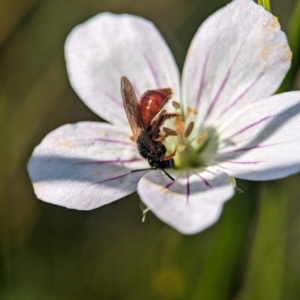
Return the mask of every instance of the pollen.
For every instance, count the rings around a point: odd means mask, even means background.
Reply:
[[[194,127],[194,122],[192,122],[194,121],[190,122],[184,133],[184,137],[186,138],[189,137]]]
[[[175,124],[176,130],[179,136],[183,137],[185,130],[185,126],[183,125],[185,125],[183,117],[180,115],[175,118]]]
[[[208,134],[208,130],[206,129],[205,128],[203,133],[200,137],[199,139],[198,137],[197,143],[201,145],[202,144],[207,140]]]
[[[172,106],[177,110],[179,110],[181,107],[180,103],[176,101],[172,101]]]
[[[184,151],[186,147],[187,146],[183,145],[180,144],[176,146],[176,152],[180,152],[179,153]]]
[[[95,172],[97,175],[101,175],[102,173],[97,169],[96,168]]]
[[[194,121],[192,121],[193,117],[193,116],[197,114],[197,109],[195,108],[188,107],[187,110],[187,115],[186,120],[182,115],[178,115],[175,119],[175,130],[180,137],[183,138],[188,138],[191,134],[193,130],[194,126]]]
[[[57,141],[58,143],[58,145],[63,147],[70,148],[74,148],[75,146],[73,143],[66,139],[61,138]]]
[[[164,157],[164,161],[167,158],[174,158],[175,166],[179,168],[186,166],[193,165],[199,165],[199,156],[197,152],[198,150],[198,146],[196,146],[196,142],[204,142],[208,135],[207,129],[203,134],[201,138],[197,140],[197,137],[195,137],[195,117],[198,113],[196,108],[186,107],[184,115],[177,111],[177,113],[168,113],[168,115],[172,115],[172,118],[167,119],[167,126],[160,128],[160,135],[155,141],[159,141],[163,142],[166,148],[170,152],[173,148],[173,152]],[[172,103],[174,108],[178,110],[182,109],[179,103],[173,101]]]
[[[174,130],[166,127],[162,127],[164,128],[162,129],[165,134],[169,136],[176,136],[179,134]]]
[[[188,116],[191,116],[197,114],[197,109],[195,108],[187,107]]]

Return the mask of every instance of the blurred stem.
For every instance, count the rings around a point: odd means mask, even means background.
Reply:
[[[262,189],[258,220],[256,231],[244,287],[238,299],[244,300],[259,299],[280,299],[282,291],[282,285],[284,277],[284,272],[286,248],[286,239],[288,204],[288,198],[283,182],[275,181],[264,185]],[[297,1],[290,23],[288,31],[288,36],[291,49],[294,54],[291,67],[286,77],[278,91],[279,93],[291,90],[293,86],[300,64],[300,56],[296,54],[300,52],[300,1]]]
[[[253,199],[256,198],[258,184],[250,182],[243,182],[242,188],[245,192],[242,196],[237,194],[234,199],[227,203],[221,219],[217,225],[220,228],[216,235],[214,244],[206,260],[206,264],[205,264],[198,280],[198,283],[191,299],[196,300],[216,299],[221,300],[230,298],[235,277],[236,270],[239,263],[244,246],[248,237],[248,230],[251,219],[254,203]]]
[[[258,0],[258,4],[259,4],[264,7],[267,11],[271,12],[271,5],[270,0]]]
[[[276,300],[281,298],[282,287],[284,279],[284,273],[286,250],[287,212],[288,214],[288,200],[287,193],[284,182],[280,181],[276,181],[263,184],[262,188],[259,206],[258,219],[248,265],[248,269],[243,289],[238,298],[239,300],[266,299]]]
[[[279,93],[291,90],[293,87],[294,82],[300,65],[300,33],[299,35],[300,29],[300,1],[297,1],[295,5],[294,11],[290,21],[289,28],[287,34],[291,50],[293,54],[292,63],[291,67],[280,88],[279,87],[278,93]]]
[[[1,254],[0,261],[2,273],[0,275],[1,279],[1,284],[11,283],[10,276],[10,252],[8,247],[9,243],[7,238],[6,209],[6,183],[7,163],[8,154],[7,147],[8,141],[7,136],[6,125],[5,110],[6,100],[3,87],[1,85],[0,90],[0,152],[0,213],[0,236]]]

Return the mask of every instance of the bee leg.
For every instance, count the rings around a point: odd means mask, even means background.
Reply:
[[[152,140],[156,142],[161,142],[167,138],[168,136],[169,135],[164,135],[164,136],[153,139]]]
[[[156,139],[160,128],[163,123],[163,115],[167,114],[166,113],[166,110],[163,110],[158,117],[154,121],[151,126],[150,135],[151,135],[153,140],[155,140]]]
[[[164,131],[165,135],[157,137],[154,139],[152,138],[153,141],[157,142],[161,142],[167,138],[169,136],[177,136],[178,134],[175,130],[165,127],[164,126],[162,130]]]
[[[143,171],[152,170],[156,168],[150,167],[148,168],[141,169],[131,170],[131,174],[132,173]]]
[[[130,171],[133,173],[143,171],[151,170],[155,170],[158,168],[154,167],[149,167],[151,168],[139,169]],[[172,181],[176,181],[175,180],[170,174],[165,171],[165,169],[162,169],[162,170],[168,178],[169,177]]]
[[[166,175],[173,181],[175,181],[175,179],[169,174],[164,170],[166,169],[162,169],[162,170],[165,174]]]
[[[172,159],[176,154],[176,150],[178,149],[175,149],[174,152],[168,155],[163,154],[161,158],[161,161],[166,161]]]
[[[174,118],[180,115],[177,113],[166,113],[166,110],[163,110],[158,117],[152,124],[150,132],[150,134],[153,138],[151,139],[155,140],[157,137],[159,131],[164,122],[169,119]]]

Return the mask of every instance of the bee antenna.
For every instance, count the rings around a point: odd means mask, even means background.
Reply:
[[[142,169],[131,170],[132,173],[144,171],[151,170],[156,170],[156,168],[152,167],[148,168]],[[176,181],[175,180],[170,174],[165,171],[165,169],[162,169],[162,170],[172,181]]]
[[[162,169],[162,170],[172,181],[176,181],[175,180],[170,174],[165,171],[165,169]]]
[[[147,168],[139,169],[131,170],[131,173],[139,172],[144,171],[151,170],[154,168],[149,167],[151,168]]]

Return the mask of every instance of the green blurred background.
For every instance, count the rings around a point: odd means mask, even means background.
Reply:
[[[258,183],[239,181],[238,185],[244,190],[244,194],[238,194],[226,204],[220,221],[202,233],[191,236],[183,236],[149,213],[143,225],[138,196],[135,194],[109,205],[89,212],[71,210],[44,203],[36,199],[26,169],[26,165],[33,149],[47,133],[65,123],[86,120],[96,121],[100,120],[80,100],[71,88],[67,77],[63,53],[64,40],[73,27],[99,12],[107,11],[140,15],[154,22],[169,44],[181,69],[187,49],[196,30],[206,17],[229,1],[223,0],[153,0],[145,1],[123,0],[0,0],[0,239],[0,300],[49,299],[217,299],[249,300],[254,299],[300,299],[300,174],[282,180],[265,183]],[[288,33],[294,54],[293,69],[281,90],[300,89],[299,61],[300,9],[299,0],[272,0],[272,11],[278,17],[284,31]]]

